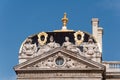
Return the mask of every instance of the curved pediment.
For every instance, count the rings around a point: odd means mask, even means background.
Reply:
[[[96,57],[97,53],[99,57],[101,57],[100,52],[99,47],[95,39],[89,34],[85,32],[81,31],[73,31],[69,32],[69,31],[67,32],[41,32],[35,35],[28,37],[23,43],[20,49],[19,56],[19,63],[25,62],[26,60],[30,60],[29,59],[42,54],[49,51],[59,47],[63,47],[67,49],[68,50],[79,53],[79,54],[83,54],[85,56],[91,56],[91,55]]]

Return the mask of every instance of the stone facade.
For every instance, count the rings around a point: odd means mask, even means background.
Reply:
[[[103,30],[100,26],[99,28],[98,21],[100,21],[96,18],[93,18],[92,21],[93,30],[93,34],[90,34],[83,31],[77,30],[79,31],[69,30],[68,30],[66,26],[68,21],[68,17],[67,19],[66,14],[65,12],[63,19],[62,17],[63,26],[61,30],[56,30],[52,32],[41,32],[37,34],[30,36],[27,38],[25,40],[22,44],[20,48],[19,55],[19,64],[16,66],[14,68],[15,71],[17,76],[17,80],[63,80],[120,80],[120,62],[118,61],[114,62],[112,61],[110,62],[106,61],[102,61],[102,38]]]

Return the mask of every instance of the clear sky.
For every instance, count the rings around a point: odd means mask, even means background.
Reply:
[[[91,33],[91,20],[94,16],[94,18],[99,18],[100,21],[99,26],[103,27],[104,28],[103,45],[103,60],[108,61],[116,60],[120,60],[120,0],[0,0],[0,80],[16,80],[15,77],[15,73],[12,67],[18,64],[18,54],[21,43],[30,35],[43,31],[52,31],[57,29],[61,29],[62,24],[61,19],[63,17],[63,13],[66,12],[69,19],[68,25],[66,26],[70,29],[77,30],[82,30]]]

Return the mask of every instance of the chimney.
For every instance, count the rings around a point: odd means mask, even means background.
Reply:
[[[102,27],[98,27],[98,41],[100,45],[101,49],[100,50],[102,53],[102,40],[103,32],[103,28]]]
[[[97,40],[98,28],[99,22],[98,18],[92,18],[92,33],[95,39]]]
[[[93,36],[96,40],[98,44],[99,48],[100,46],[100,50],[102,53],[102,41],[103,29],[102,27],[99,27],[99,19],[97,18],[92,18],[92,32]]]

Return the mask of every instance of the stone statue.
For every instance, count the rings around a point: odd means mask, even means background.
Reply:
[[[43,52],[47,52],[57,47],[59,47],[61,46],[57,43],[55,43],[53,36],[50,36],[50,43],[49,43],[46,45],[39,45],[39,49],[36,55],[39,55],[45,53]]]
[[[37,56],[43,54],[44,52],[48,52],[50,49],[51,48],[47,45],[38,45],[38,52],[33,56]]]
[[[83,50],[86,54],[91,55],[92,55],[97,52],[95,51],[98,51],[98,47],[97,46],[93,41],[93,39],[89,38],[87,45],[83,46]]]
[[[62,46],[66,48],[67,49],[71,49],[71,48],[73,45],[74,44],[69,41],[69,37],[65,37],[65,41]]]
[[[32,44],[32,41],[29,37],[24,44],[23,43],[21,54],[23,56],[31,56],[36,53],[37,49],[36,44]]]
[[[65,41],[62,46],[63,47],[74,52],[82,53],[81,52],[79,48],[76,48],[78,47],[69,41],[69,37],[66,36],[65,39]]]
[[[50,43],[46,44],[52,49],[53,48],[60,47],[60,44],[56,43],[54,40],[53,36],[50,36]]]

